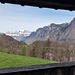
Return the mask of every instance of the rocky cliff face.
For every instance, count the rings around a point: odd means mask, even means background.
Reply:
[[[37,29],[36,32],[33,32],[29,35],[31,36],[26,37],[24,41],[29,44],[33,43],[35,41],[39,40],[44,41],[48,39],[53,40],[63,41],[70,42],[74,42],[75,40],[75,17],[70,23],[56,24],[52,23],[51,25],[46,26],[42,28]]]
[[[75,17],[69,24],[67,28],[64,32],[64,34],[63,32],[59,39],[61,41],[70,42],[75,43]]]

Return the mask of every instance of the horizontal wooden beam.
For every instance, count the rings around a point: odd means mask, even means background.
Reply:
[[[74,73],[75,73],[75,62],[68,62],[68,63],[55,63],[55,64],[34,65],[34,66],[26,66],[26,67],[4,68],[4,69],[0,69],[0,75],[2,74],[6,75],[6,74],[10,74],[10,75],[14,73],[16,74],[19,74],[20,73],[22,75],[22,73],[24,73],[24,75],[25,75],[26,73],[30,73],[30,74],[27,74],[27,75],[31,75],[31,72],[34,72],[35,71],[35,74],[34,75],[36,75],[37,74],[37,72],[40,73],[42,69],[43,73],[48,70],[51,71],[52,70],[52,72],[55,70],[55,72],[58,70],[59,71],[60,70],[60,71],[63,71],[66,70],[69,71],[70,69],[73,70],[74,69]],[[62,75],[68,75],[68,74],[62,74]],[[57,75],[60,75],[60,74],[57,74]],[[40,72],[38,72],[39,70]],[[40,75],[40,74],[38,74],[38,75]],[[72,75],[72,74],[69,74]],[[70,72],[71,73],[71,72]],[[43,74],[44,75],[44,74]],[[48,74],[49,75],[49,74]],[[55,74],[56,75],[56,74]]]
[[[75,1],[73,0],[0,0],[1,3],[7,3],[18,4],[24,6],[25,5],[34,6],[42,8],[48,8],[61,9],[71,10],[75,10]]]

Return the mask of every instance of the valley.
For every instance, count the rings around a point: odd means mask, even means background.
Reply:
[[[39,58],[56,61],[59,62],[66,62],[75,61],[75,18],[73,18],[73,20],[71,22],[67,23],[59,24],[51,23],[50,25],[46,26],[45,26],[42,28],[38,28],[35,32],[31,32],[24,30],[17,32],[11,33],[11,32],[4,34],[6,33],[0,33],[0,51],[3,52],[10,54],[15,54],[25,56],[27,56]]]

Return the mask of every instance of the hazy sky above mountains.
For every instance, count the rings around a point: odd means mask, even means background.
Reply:
[[[24,30],[35,31],[37,28],[42,27],[48,25],[52,23],[54,23],[58,24],[59,22],[59,24],[67,22],[70,22],[75,16],[75,11],[62,10],[58,10],[46,8],[41,8],[43,9],[36,7],[24,6],[9,4],[1,4],[0,2],[0,32],[15,31]]]

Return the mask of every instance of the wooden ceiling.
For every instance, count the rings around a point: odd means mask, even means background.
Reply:
[[[5,3],[18,4],[23,6],[26,5],[30,6],[34,6],[42,8],[50,8],[59,9],[72,10],[70,11],[75,10],[75,0],[0,0],[1,3]]]

